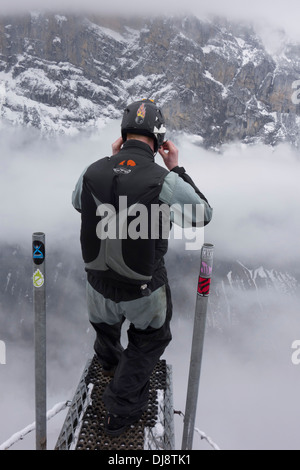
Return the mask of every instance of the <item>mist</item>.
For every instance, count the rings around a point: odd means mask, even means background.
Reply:
[[[215,244],[218,256],[232,260],[254,261],[263,264],[280,265],[299,264],[300,253],[298,246],[300,231],[300,221],[298,216],[300,193],[299,181],[300,163],[299,153],[285,143],[275,147],[261,145],[249,146],[237,143],[222,147],[220,153],[205,150],[198,146],[196,137],[178,133],[169,136],[179,148],[179,164],[185,167],[214,209],[213,221],[205,228],[205,240]],[[9,127],[0,129],[1,171],[0,179],[1,213],[2,225],[0,235],[0,242],[26,244],[33,231],[45,231],[50,247],[54,243],[71,238],[78,243],[79,215],[70,205],[72,192],[81,173],[92,162],[111,153],[111,145],[120,135],[120,121],[112,121],[94,134],[69,138],[54,138],[45,142],[34,130],[19,131]],[[158,154],[155,160],[163,166],[162,158]]]
[[[72,273],[57,286],[61,300],[58,312],[48,298],[47,322],[48,354],[48,410],[56,403],[72,399],[87,360],[92,357],[94,334],[89,325],[85,306],[84,289],[85,275],[81,259],[79,242],[80,216],[71,206],[71,194],[79,176],[86,166],[98,159],[111,153],[111,144],[120,134],[120,123],[114,120],[93,134],[82,134],[72,138],[62,137],[44,140],[35,131],[6,127],[0,129],[0,192],[1,246],[19,245],[28,256],[29,268],[31,260],[31,236],[34,231],[46,232],[47,265],[49,270],[68,260],[82,270],[82,278],[75,279]],[[225,304],[220,314],[220,328],[215,326],[211,316],[213,306],[210,300],[197,415],[196,426],[207,433],[222,449],[299,449],[298,439],[300,368],[292,364],[292,342],[299,338],[299,292],[291,297],[261,289],[260,298],[265,305],[264,314],[256,309],[252,291],[240,292],[231,300],[239,310],[239,323],[227,321]],[[174,140],[179,149],[180,165],[184,166],[214,208],[213,220],[204,230],[205,241],[215,244],[215,266],[222,261],[240,261],[247,265],[257,267],[261,265],[295,273],[299,264],[299,154],[288,145],[281,145],[275,148],[261,145],[245,146],[237,143],[223,147],[219,153],[205,150],[198,145],[196,137],[180,134],[166,136]],[[0,340],[6,341],[7,355],[6,365],[0,365],[0,443],[34,421],[34,359],[32,334],[33,316],[30,306],[25,307],[21,317],[12,326],[14,333],[8,336],[7,330],[0,327]],[[163,356],[173,368],[174,408],[184,412],[199,263],[199,250],[187,253],[184,240],[170,240],[170,249],[167,257],[174,308],[172,327],[173,340]],[[66,414],[62,413],[48,423],[48,448],[53,449]],[[176,448],[181,447],[182,418],[175,414]],[[33,434],[17,444],[14,449],[34,449]],[[8,307],[0,304],[1,325],[6,324],[11,314]],[[181,254],[189,274],[181,278],[177,258]],[[194,449],[209,449],[208,445],[195,434]],[[20,322],[27,322],[29,334],[24,338],[20,333]],[[159,154],[155,161],[163,164]],[[122,339],[126,343],[126,331]]]
[[[253,23],[258,30],[265,33],[265,39],[270,43],[270,34],[272,34],[272,41],[276,40],[276,34],[284,31],[291,40],[300,40],[300,36],[297,13],[299,8],[297,0],[276,1],[266,0],[254,0],[250,3],[240,2],[233,0],[211,0],[209,3],[203,0],[187,0],[183,2],[167,0],[163,2],[154,0],[150,3],[142,3],[137,0],[130,0],[126,2],[126,6],[119,0],[114,0],[105,5],[94,0],[86,0],[83,8],[81,0],[44,0],[42,8],[40,0],[12,0],[1,6],[1,14],[15,14],[35,10],[83,13],[97,13],[113,15],[130,16],[142,15],[146,16],[179,15],[193,14],[202,19],[206,19],[212,16],[222,16],[231,20],[239,22]]]
[[[264,264],[283,267],[292,263],[299,264],[299,256],[298,243],[300,232],[300,221],[297,216],[299,208],[300,192],[298,181],[300,166],[299,153],[286,144],[282,144],[276,147],[260,145],[248,146],[238,143],[223,147],[220,154],[201,150],[193,145],[192,137],[189,144],[186,143],[183,149],[183,164],[188,172],[192,175],[201,190],[207,197],[214,210],[214,221],[206,228],[205,239],[215,244],[220,256],[230,259],[242,259],[247,262],[255,261]]]

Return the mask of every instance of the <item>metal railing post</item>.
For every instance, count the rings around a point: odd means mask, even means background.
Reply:
[[[34,333],[35,341],[35,403],[36,425],[36,450],[46,450],[47,443],[46,430],[47,417],[46,400],[46,303],[45,286],[46,282],[45,271],[45,234],[41,232],[35,232],[32,236],[33,275],[33,298],[35,321]]]
[[[197,405],[201,368],[205,332],[208,300],[213,262],[213,252],[214,246],[211,244],[204,244],[201,251],[200,272],[198,282],[193,334],[189,375],[184,422],[184,426],[182,444],[182,450],[192,450]]]

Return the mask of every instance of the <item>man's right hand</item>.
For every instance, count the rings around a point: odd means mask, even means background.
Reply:
[[[171,170],[177,166],[178,166],[178,150],[174,143],[168,140],[168,141],[164,142],[162,146],[158,149],[159,153],[162,157],[166,166],[169,170]]]

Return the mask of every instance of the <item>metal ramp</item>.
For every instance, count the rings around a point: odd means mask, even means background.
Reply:
[[[150,393],[148,407],[139,421],[133,425],[124,433],[120,436],[116,437],[107,436],[104,432],[104,422],[106,411],[102,399],[103,392],[110,379],[103,376],[101,366],[95,356],[86,366],[76,391],[67,416],[56,444],[55,450],[174,450],[174,420],[172,378],[172,369],[163,359],[158,362],[150,378]]]

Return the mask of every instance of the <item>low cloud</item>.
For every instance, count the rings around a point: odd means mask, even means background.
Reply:
[[[44,0],[42,8],[40,0],[12,0],[1,6],[1,13],[20,13],[30,10],[45,10],[65,12],[99,12],[104,14],[117,15],[142,15],[146,16],[153,15],[157,16],[166,15],[188,14],[192,13],[204,19],[212,15],[224,16],[231,20],[237,21],[254,22],[261,27],[267,27],[285,30],[291,38],[300,40],[300,36],[298,24],[298,4],[297,0],[276,1],[266,0],[262,2],[259,0],[254,0],[250,3],[240,2],[236,2],[236,0],[211,0],[209,3],[203,0],[188,0],[184,2],[176,2],[169,0],[162,2],[158,0],[154,0],[148,4],[142,3],[137,0],[130,0],[125,3],[118,0],[114,0],[105,5],[94,0],[87,0],[83,3],[79,0]]]
[[[300,232],[299,208],[300,192],[298,178],[300,167],[299,154],[288,145],[284,144],[274,147],[262,145],[248,146],[237,144],[227,145],[219,155],[194,145],[190,137],[177,135],[175,139],[179,150],[180,165],[184,166],[209,201],[214,210],[213,219],[204,231],[205,241],[214,244],[217,256],[222,259],[263,264],[284,268],[300,262],[298,243]],[[90,163],[111,153],[111,144],[120,134],[119,121],[113,121],[108,126],[98,131],[97,135],[41,141],[36,133],[9,128],[0,130],[1,154],[0,196],[2,201],[0,211],[2,224],[0,235],[0,242],[27,244],[34,231],[46,232],[47,242],[53,245],[70,238],[79,241],[80,216],[71,205],[72,192],[81,173]],[[157,154],[156,161],[163,165],[161,157]]]
[[[179,140],[179,145],[181,152],[181,161],[207,198],[214,209],[213,221],[205,228],[205,238],[207,242],[215,243],[218,255],[232,261],[241,260],[284,267],[300,261],[300,253],[298,249],[298,243],[300,232],[300,220],[297,215],[299,211],[300,190],[298,180],[300,165],[299,154],[287,144],[282,144],[274,148],[270,146],[261,145],[247,146],[240,144],[234,144],[223,147],[221,154],[216,154],[202,149],[192,144]]]
[[[1,166],[0,184],[1,206],[0,210],[2,223],[0,238],[0,242],[17,243],[24,246],[33,232],[40,231],[46,233],[48,243],[53,244],[55,239],[62,241],[79,234],[80,214],[73,209],[71,202],[72,192],[81,173],[89,164],[105,155],[109,155],[111,151],[111,144],[120,126],[113,125],[113,130],[101,130],[97,136],[88,136],[69,139],[57,138],[45,140],[40,138],[39,134],[32,130],[24,130],[13,128],[4,128],[0,131],[1,147],[1,154],[0,158]]]

